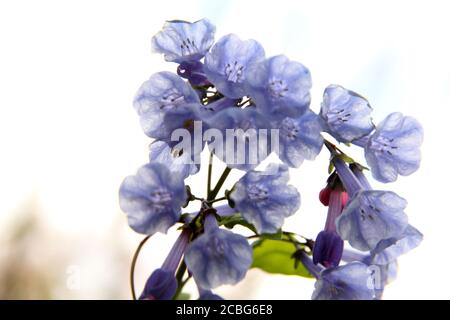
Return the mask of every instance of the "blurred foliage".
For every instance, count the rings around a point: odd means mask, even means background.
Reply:
[[[31,199],[23,204],[21,208],[14,212],[12,221],[1,227],[0,247],[0,300],[15,299],[129,299],[128,274],[130,251],[121,232],[123,223],[118,214],[111,213],[111,225],[104,234],[99,235],[90,231],[86,232],[82,230],[69,234],[50,226],[44,212],[39,211],[35,201]],[[79,278],[80,284],[79,288],[71,288],[69,283],[72,270],[80,272]]]
[[[27,203],[17,214],[18,218],[10,229],[5,242],[1,244],[2,248],[0,263],[0,299],[48,299],[52,298],[51,289],[51,283],[53,282],[51,270],[44,269],[37,263],[38,257],[33,256],[33,242],[36,240],[40,233],[35,212],[33,210],[33,204]]]

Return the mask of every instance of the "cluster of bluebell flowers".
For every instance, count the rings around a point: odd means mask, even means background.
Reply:
[[[196,22],[168,21],[152,39],[152,48],[175,66],[174,72],[164,71],[153,74],[139,89],[133,103],[144,133],[153,140],[150,145],[149,162],[123,181],[119,192],[120,204],[133,231],[147,235],[136,252],[132,266],[132,275],[139,250],[147,239],[155,233],[164,233],[178,223],[180,234],[161,266],[152,272],[138,298],[147,300],[182,299],[184,286],[191,278],[197,286],[199,299],[223,299],[212,291],[222,285],[234,285],[244,278],[251,267],[265,268],[263,264],[254,262],[254,250],[264,248],[264,241],[270,241],[271,245],[291,243],[293,248],[288,260],[296,271],[301,263],[306,273],[294,273],[317,279],[311,299],[380,299],[386,285],[395,278],[398,257],[419,245],[423,235],[409,223],[406,213],[407,200],[391,191],[373,189],[364,172],[371,172],[373,178],[383,183],[393,182],[400,176],[410,175],[419,168],[423,131],[416,119],[393,112],[377,126],[372,121],[372,107],[364,97],[341,86],[331,85],[325,89],[319,113],[310,109],[311,74],[304,65],[283,55],[267,57],[262,44],[252,39],[242,39],[232,33],[215,41],[215,26],[205,18]],[[325,145],[331,156],[326,185],[319,195],[320,202],[329,209],[325,225],[314,240],[283,230],[284,220],[300,210],[300,192],[289,183],[289,169],[300,167],[304,160],[314,160]],[[194,194],[184,181],[201,170],[201,153],[209,152],[207,194],[203,197]],[[368,168],[357,162],[337,147],[338,142],[363,148]],[[232,169],[242,171],[242,176],[231,189],[219,194]],[[225,163],[226,167],[216,184],[212,185],[213,157]],[[278,156],[279,161],[260,169],[260,164],[272,153]],[[237,225],[248,228],[253,235],[246,237],[232,229]],[[198,203],[197,210],[188,213],[184,210],[190,203]],[[334,143],[324,138],[324,131],[336,139]],[[270,272],[278,269],[272,261]],[[280,273],[286,273],[284,266],[279,266]],[[135,298],[134,281],[132,276],[132,290]]]

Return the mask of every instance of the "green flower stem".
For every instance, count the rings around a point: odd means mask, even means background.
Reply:
[[[232,169],[228,167],[226,167],[222,174],[213,190],[212,190],[207,198],[208,201],[214,200],[224,183]]]
[[[176,300],[180,294],[189,277],[184,281],[183,282],[183,277],[187,269],[185,262],[183,260],[180,265],[176,274],[176,279],[178,284],[176,292],[173,298],[173,300]]]
[[[224,197],[217,198],[213,200],[208,201],[209,205],[210,204],[221,201],[227,200],[227,197],[224,196]]]
[[[213,157],[213,153],[211,152],[210,154],[208,168],[207,185],[207,198],[209,199],[211,192],[211,181],[212,175]]]

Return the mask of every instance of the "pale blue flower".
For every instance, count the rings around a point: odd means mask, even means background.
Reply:
[[[400,256],[419,246],[423,238],[423,236],[417,229],[410,225],[409,224],[399,237],[394,237],[380,241],[377,245],[371,252],[371,259],[372,263],[380,265],[385,265],[393,262]]]
[[[321,135],[322,128],[320,124],[318,116],[313,112],[309,110],[303,115],[296,118],[292,118],[288,117],[272,123],[272,128],[279,130],[279,143],[278,154],[280,159],[286,164],[291,167],[299,167],[305,159],[312,160],[319,154],[323,145],[323,139]]]
[[[200,109],[200,118],[207,122],[211,120],[213,116],[217,115],[220,111],[233,108],[236,109],[236,100],[225,97],[222,97],[222,98],[202,106]]]
[[[151,76],[149,80],[143,83],[138,91],[134,100],[134,107],[140,118],[141,125],[144,131],[149,137],[157,139],[168,139],[173,130],[173,125],[164,119],[168,113],[176,112],[186,114],[195,113],[195,109],[200,107],[200,101],[198,95],[189,84],[184,81],[180,76],[169,72],[160,72]],[[196,118],[196,116],[191,117]]]
[[[245,84],[247,69],[254,64],[263,60],[265,56],[263,47],[256,40],[242,40],[237,36],[232,33],[221,38],[212,48],[205,58],[205,62],[204,71],[209,81],[215,85],[219,92],[230,98],[239,98],[246,95]]]
[[[234,285],[243,279],[252,262],[253,256],[252,250],[246,238],[230,231],[218,228],[214,215],[207,215],[206,219],[211,220],[205,222],[205,232],[193,241],[188,247],[185,254],[185,261],[189,271],[191,272],[197,284],[205,289],[212,289],[221,285],[227,284]]]
[[[420,124],[414,119],[397,112],[391,114],[377,126],[375,133],[370,136],[365,147],[365,155],[367,162],[371,169],[373,177],[379,181],[384,182],[391,182],[396,180],[398,175],[406,176],[411,174],[419,168],[421,156],[420,149],[423,139],[423,130]]]
[[[150,235],[159,232],[165,233],[174,224],[178,221],[181,213],[181,207],[186,201],[187,196],[185,186],[181,177],[177,175],[173,175],[165,165],[158,163],[153,163],[142,166],[135,175],[126,177],[120,186],[119,197],[121,209],[127,214],[130,227],[137,232]]]
[[[365,251],[372,250],[377,246],[380,241],[400,236],[408,224],[408,220],[404,210],[407,205],[407,201],[393,192],[386,191],[364,190],[354,194],[340,216],[336,220],[337,231],[343,240],[348,240],[351,246],[358,250]]]
[[[385,288],[390,283],[396,279],[398,266],[396,259],[390,262],[391,263],[379,265],[374,262],[370,254],[365,254],[351,250],[344,250],[342,257],[343,261],[350,262],[359,261],[367,265],[367,271],[371,274],[372,278],[372,284],[375,291],[375,295],[376,299],[381,299]]]
[[[312,295],[312,300],[373,300],[375,297],[375,291],[372,284],[373,278],[366,264],[359,262],[353,262],[342,266],[323,270],[315,284],[315,289]]]
[[[199,287],[199,292],[200,294],[198,300],[224,300],[222,297],[214,293],[210,290],[202,289],[204,288]]]
[[[215,129],[220,136],[209,139],[208,148],[221,160],[226,163],[228,167],[248,171],[253,169],[271,153],[270,124],[267,119],[254,108],[248,107],[243,109],[235,107],[229,107],[207,120],[207,127]]]
[[[215,26],[206,19],[203,19],[192,23],[178,20],[168,21],[164,24],[163,29],[152,38],[152,47],[155,52],[164,54],[165,60],[179,63],[189,61],[200,60],[208,51],[214,42]]]
[[[336,139],[341,142],[348,143],[360,138],[371,133],[374,128],[371,117],[372,109],[366,99],[354,92],[337,85],[330,85],[324,90],[323,101],[321,107],[320,116],[323,121],[324,129]]]
[[[305,113],[310,104],[311,75],[308,69],[298,62],[290,61],[285,55],[278,55],[255,65],[247,72],[248,93],[259,111],[272,119],[282,119],[286,117],[297,117]]]
[[[247,221],[254,225],[258,233],[275,233],[283,224],[285,218],[294,214],[300,206],[300,195],[294,186],[288,185],[289,177],[288,167],[284,165],[271,164],[263,171],[249,171],[238,181],[230,196],[235,205],[235,209],[240,212]]]
[[[150,144],[150,148],[149,157],[150,163],[159,163],[164,164],[171,169],[172,174],[179,175],[183,179],[187,178],[188,176],[196,174],[200,168],[200,163],[196,161],[201,155],[195,155],[187,150],[178,150],[174,147],[169,146],[166,142],[162,141],[155,141]]]

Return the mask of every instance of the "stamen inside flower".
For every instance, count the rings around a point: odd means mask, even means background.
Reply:
[[[194,42],[195,41],[188,38],[187,38],[181,42],[183,43],[181,45],[180,43],[181,52],[182,56],[194,55],[195,54],[199,52],[199,51]]]
[[[269,81],[269,86],[268,88],[270,93],[273,98],[280,98],[284,97],[284,96],[288,90],[289,90],[286,82],[282,80],[274,80],[274,79]]]
[[[149,199],[153,208],[158,211],[165,209],[165,207],[171,204],[172,198],[172,193],[165,188],[161,187],[157,188],[155,188],[149,195]]]
[[[224,72],[227,77],[227,80],[231,82],[237,83],[242,82],[242,77],[244,66],[239,63],[237,62],[239,61],[235,61],[231,63],[227,63]]]
[[[163,96],[161,98],[161,102],[160,109],[172,109],[185,102],[185,100],[184,95],[174,88],[170,88],[172,89],[167,90]]]
[[[350,119],[352,115],[350,111],[348,109],[350,108],[343,108],[336,110],[334,109],[328,110],[327,117],[329,125],[335,126],[339,126],[350,120]]]
[[[247,193],[250,200],[259,201],[263,201],[267,199],[268,199],[268,190],[265,188],[261,186],[255,185],[249,185],[247,188]]]
[[[390,155],[393,155],[394,150],[398,148],[394,143],[395,139],[393,138],[392,138],[385,137],[381,135],[371,140],[371,148],[374,152],[381,153],[386,153]]]
[[[280,128],[280,132],[281,136],[291,141],[296,139],[299,132],[299,127],[292,118],[285,118],[282,122]]]

